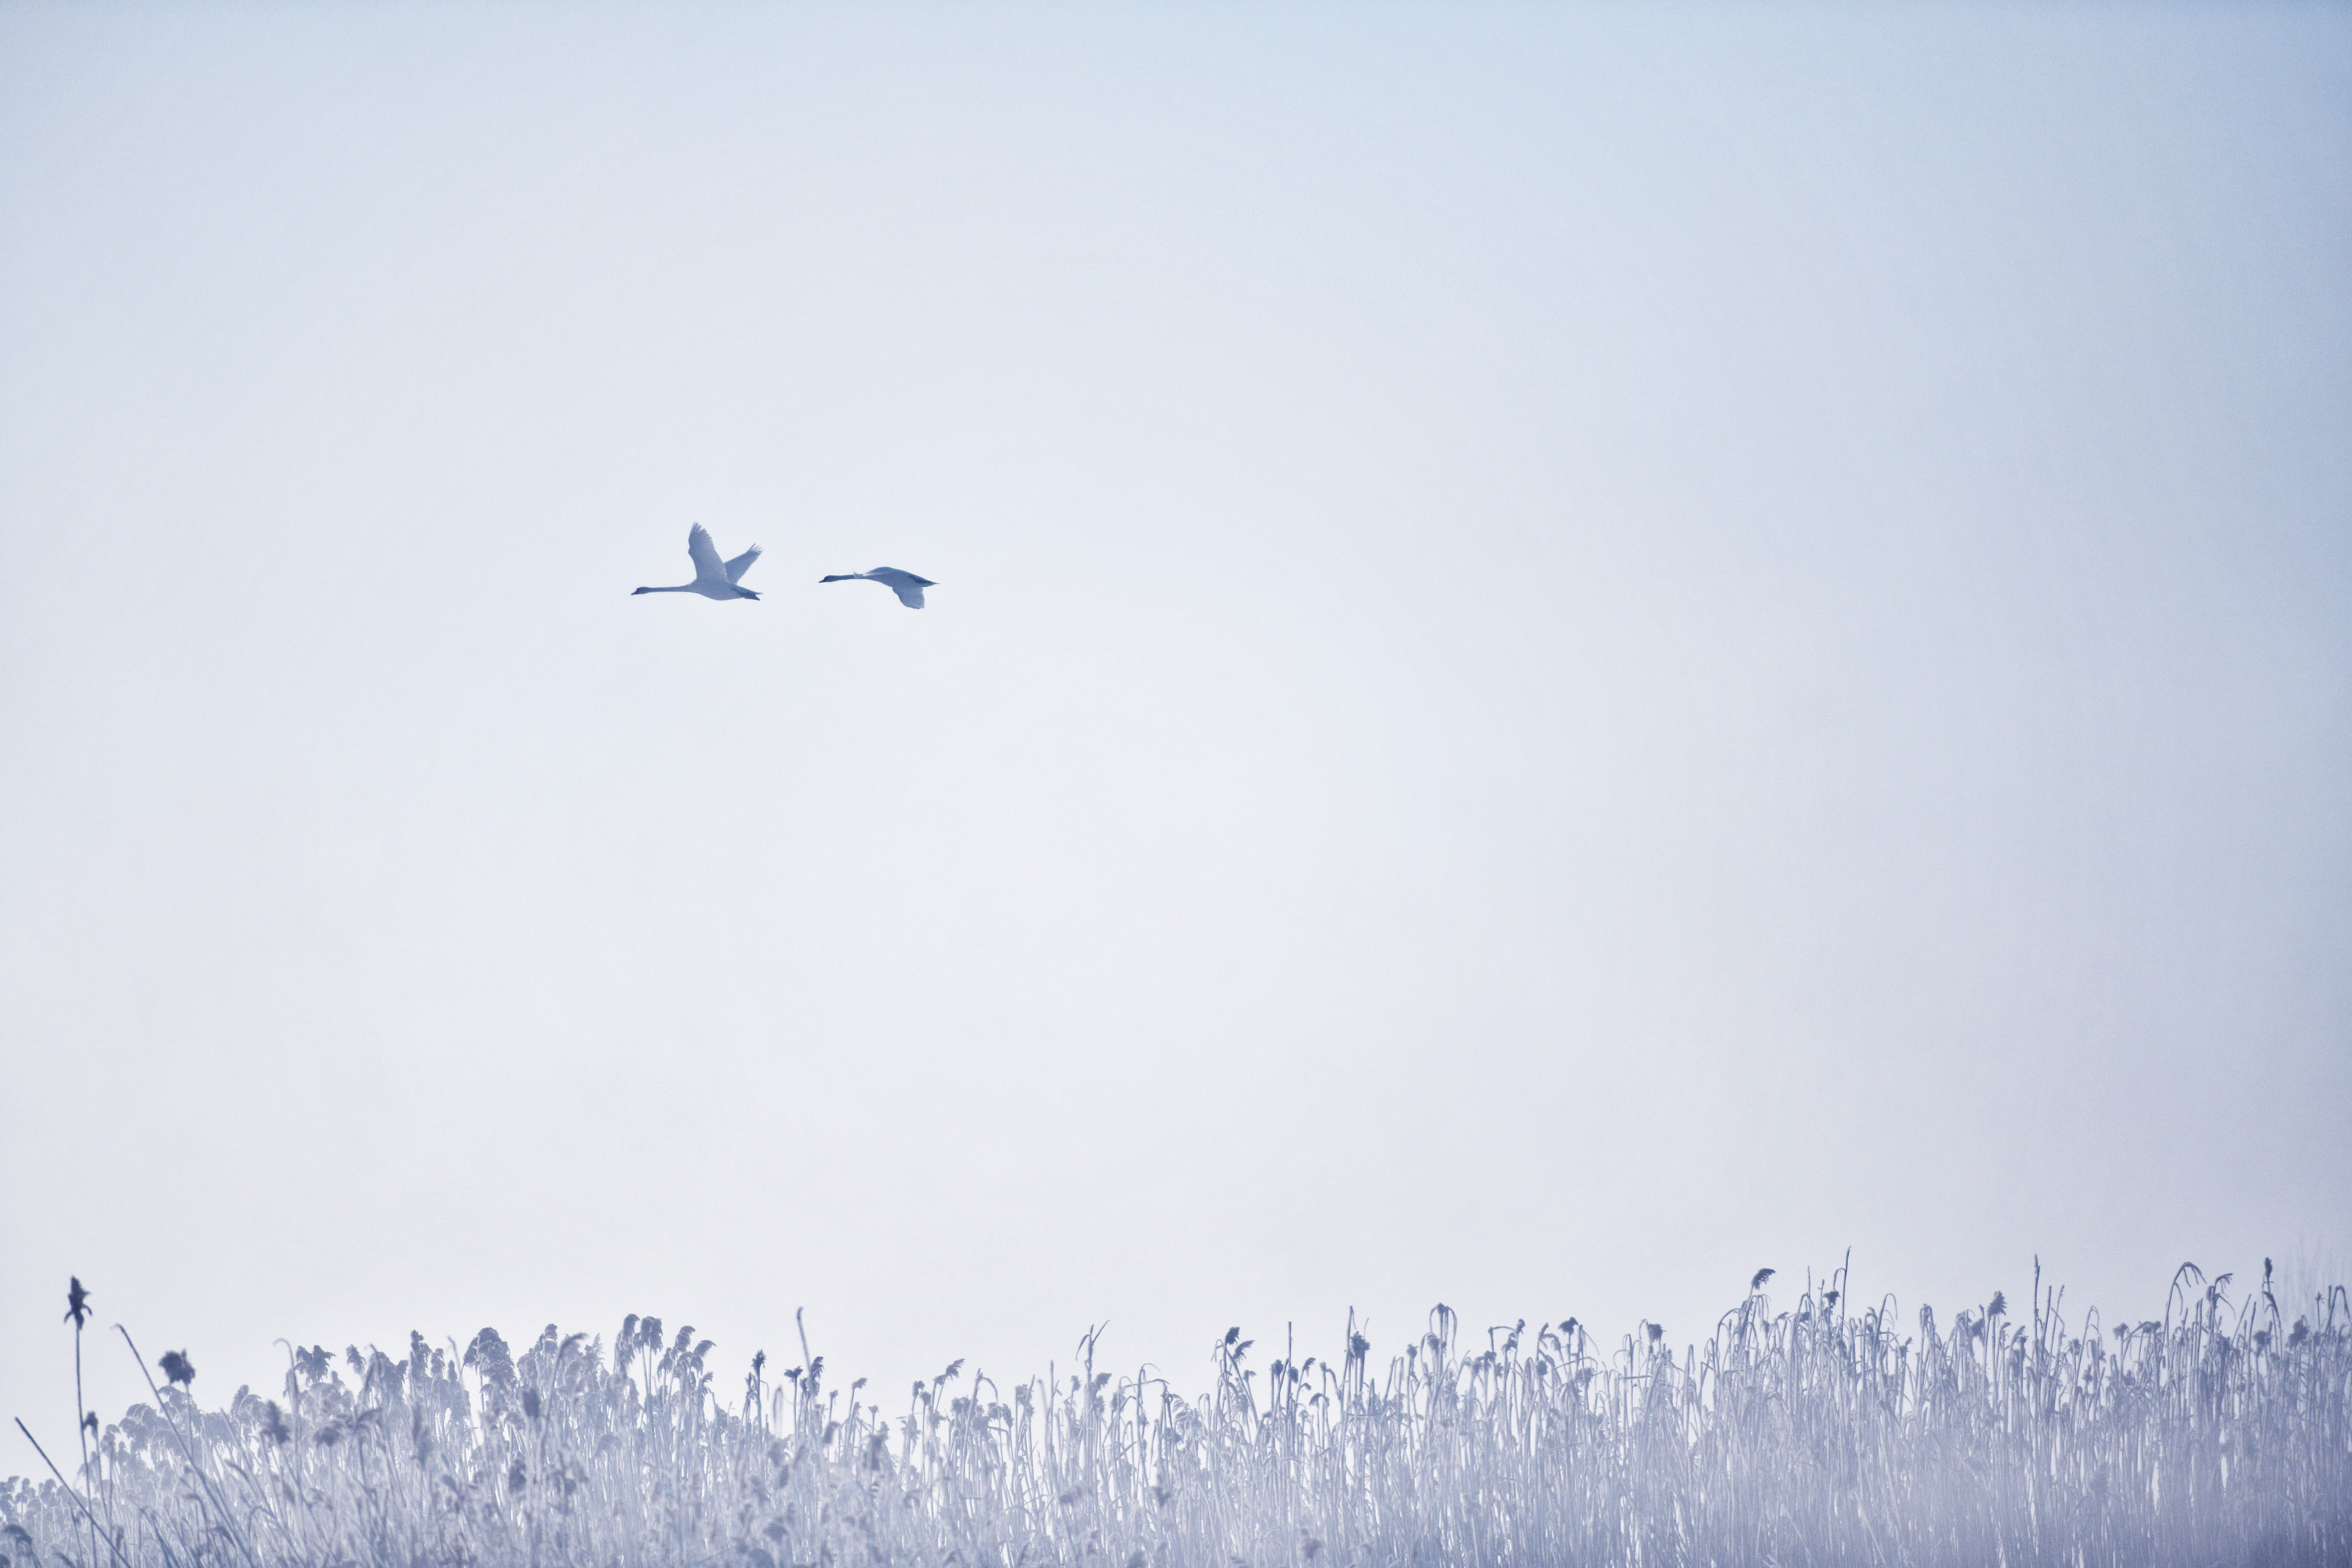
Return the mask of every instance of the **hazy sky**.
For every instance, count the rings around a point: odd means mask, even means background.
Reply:
[[[280,1339],[340,1346],[662,1316],[719,1340],[722,1387],[757,1348],[795,1363],[794,1308],[834,1367],[902,1390],[957,1356],[1026,1374],[1107,1319],[1104,1355],[1197,1384],[1225,1327],[1330,1352],[1352,1304],[1384,1356],[1443,1299],[1472,1329],[1538,1315],[1697,1337],[1764,1265],[1786,1286],[1854,1252],[1857,1292],[1949,1310],[2044,1275],[2116,1316],[2158,1311],[2170,1269],[2352,1248],[2352,16],[2341,7],[2044,7],[7,5],[0,22],[0,1404],[70,1446],[69,1271],[149,1350],[186,1346],[210,1401],[281,1375]],[[757,541],[759,604],[628,592],[684,578],[692,521],[731,553]],[[938,580],[924,612],[820,575],[887,563]],[[91,1399],[111,1417],[140,1390],[119,1350],[92,1348]]]

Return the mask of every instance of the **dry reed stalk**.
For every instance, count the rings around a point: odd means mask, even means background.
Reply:
[[[404,1361],[374,1352],[295,1351],[282,1405],[241,1390],[225,1411],[205,1411],[174,1388],[105,1431],[100,1443],[125,1521],[122,1568],[700,1563],[1152,1568],[1292,1564],[1787,1563],[2308,1564],[2352,1561],[2352,1298],[2326,1291],[2291,1323],[2271,1286],[2238,1304],[2226,1279],[2181,1271],[2165,1321],[2105,1331],[2093,1314],[2072,1326],[2039,1279],[2021,1313],[2000,1297],[1948,1321],[1849,1300],[1843,1268],[1776,1313],[1759,1276],[1706,1340],[1680,1345],[1647,1324],[1604,1358],[1578,1321],[1493,1327],[1479,1349],[1446,1308],[1380,1373],[1351,1319],[1339,1365],[1286,1351],[1262,1368],[1238,1328],[1214,1345],[1207,1391],[1189,1400],[1155,1377],[1096,1370],[1098,1329],[1080,1342],[1077,1368],[1005,1389],[960,1363],[913,1388],[903,1416],[825,1383],[813,1352],[771,1384],[757,1357],[740,1412],[713,1392],[709,1342],[633,1316],[611,1346],[549,1328],[519,1356],[488,1329],[461,1354],[413,1338]],[[68,1488],[0,1485],[0,1537],[85,1568],[88,1517]]]

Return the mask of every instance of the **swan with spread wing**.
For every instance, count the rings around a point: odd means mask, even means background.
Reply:
[[[696,569],[695,581],[685,584],[656,587],[641,586],[634,591],[637,595],[669,592],[694,593],[716,600],[761,598],[758,593],[741,586],[739,580],[761,554],[761,547],[755,544],[736,558],[722,562],[709,531],[697,522],[689,531],[688,549]]]
[[[937,584],[914,574],[887,566],[878,567],[864,573],[829,575],[821,579],[822,583],[853,580],[866,580],[877,582],[890,587],[905,606],[913,609],[924,608],[923,590]]]

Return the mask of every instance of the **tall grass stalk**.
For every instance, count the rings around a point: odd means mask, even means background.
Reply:
[[[958,1364],[915,1386],[897,1414],[827,1381],[819,1357],[772,1377],[755,1357],[740,1401],[713,1388],[709,1341],[632,1316],[611,1344],[549,1328],[519,1355],[487,1328],[466,1348],[298,1350],[278,1400],[243,1389],[221,1410],[169,1384],[100,1435],[127,1563],[140,1568],[728,1563],[740,1568],[902,1563],[962,1568],[1486,1564],[2314,1564],[2352,1562],[2352,1301],[2339,1287],[2294,1307],[2183,1268],[2162,1320],[2103,1328],[2094,1313],[2073,1324],[2038,1284],[2021,1314],[2000,1299],[1947,1320],[1847,1300],[1842,1273],[1780,1309],[1756,1289],[1704,1341],[1678,1348],[1648,1326],[1606,1347],[1572,1321],[1466,1332],[1446,1308],[1383,1365],[1350,1323],[1339,1360],[1255,1363],[1239,1330],[1215,1343],[1205,1393],[1188,1398],[1149,1372],[1097,1371],[1091,1333],[1076,1369],[1004,1387]],[[0,1549],[18,1562],[95,1568],[69,1489],[20,1479],[0,1484]]]
[[[80,1457],[79,1484],[84,1490],[96,1492],[96,1478],[92,1473],[89,1440],[94,1422],[87,1409],[82,1375],[82,1332],[89,1314],[89,1293],[76,1275],[69,1278],[66,1321],[71,1325],[74,1337],[74,1365],[78,1446]],[[89,1525],[91,1555],[96,1556],[99,1529],[94,1514],[85,1506],[83,1510]]]

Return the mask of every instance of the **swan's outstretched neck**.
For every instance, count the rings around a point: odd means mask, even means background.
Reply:
[[[864,574],[837,574],[825,576],[821,579],[821,583],[829,583],[836,581],[856,580],[863,577]]]
[[[633,591],[635,595],[640,595],[662,592],[688,592],[694,591],[692,584],[687,585],[653,587],[642,586]]]

